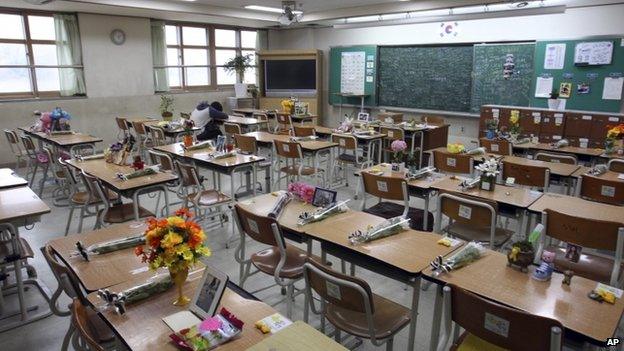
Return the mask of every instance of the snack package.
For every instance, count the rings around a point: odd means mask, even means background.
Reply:
[[[219,314],[207,319],[196,325],[190,328],[183,329],[176,333],[170,335],[170,337],[179,348],[183,350],[194,351],[200,351],[211,350],[218,346],[227,342],[238,336],[242,332],[243,323],[230,313],[226,309],[222,308]]]

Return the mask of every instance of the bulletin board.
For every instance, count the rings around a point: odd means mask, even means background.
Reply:
[[[570,97],[566,99],[565,109],[587,110],[607,112],[619,112],[622,98],[621,94],[617,95],[617,85],[621,81],[617,78],[624,77],[624,47],[621,38],[601,38],[596,39],[549,41],[537,41],[535,47],[535,75],[531,92],[531,99],[530,106],[535,107],[547,107],[547,97],[535,97],[536,90],[541,83],[548,82],[552,77],[553,86],[558,92],[562,83],[571,83]],[[575,64],[575,50],[578,44],[586,47],[593,42],[611,42],[613,46],[611,63],[598,65]],[[606,78],[610,87],[603,96]],[[606,95],[609,99],[603,99]]]
[[[330,104],[335,105],[345,104],[360,105],[361,101],[361,97],[342,97],[337,94],[344,93],[348,93],[366,95],[364,102],[365,106],[375,106],[377,103],[377,46],[373,45],[358,45],[360,46],[336,47],[330,48],[329,83],[329,95],[328,100]]]

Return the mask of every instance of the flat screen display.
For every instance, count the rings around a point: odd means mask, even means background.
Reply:
[[[316,60],[267,60],[265,63],[265,89],[268,91],[305,91],[316,90]]]

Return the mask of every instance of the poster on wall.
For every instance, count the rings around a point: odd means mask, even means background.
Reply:
[[[620,100],[622,97],[622,92],[624,84],[624,78],[620,77],[606,77],[604,81],[603,93],[602,100]]]
[[[611,64],[613,53],[613,43],[610,41],[602,41],[598,42],[584,42],[578,43],[575,47],[574,65],[604,65]]]
[[[566,43],[560,43],[558,44],[548,44],[546,45],[544,65],[544,69],[549,69],[556,70],[563,69],[565,60]]]
[[[341,58],[341,85],[340,92],[343,94],[363,95],[365,90],[366,62],[366,53],[362,51],[363,52],[343,52]]]
[[[535,97],[538,98],[549,98],[552,91],[554,82],[553,77],[538,77],[536,81],[536,86]]]

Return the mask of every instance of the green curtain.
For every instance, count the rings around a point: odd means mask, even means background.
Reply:
[[[164,92],[169,91],[168,71],[167,68],[161,67],[167,65],[167,53],[165,27],[165,23],[162,21],[152,21],[151,24],[152,50],[154,70],[154,88],[156,92]]]
[[[82,58],[80,36],[77,17],[71,14],[55,14],[54,17],[56,40],[56,53],[59,66],[82,66]],[[66,68],[59,68],[60,92],[61,96],[86,95],[86,88],[83,71],[82,67],[68,67]]]

